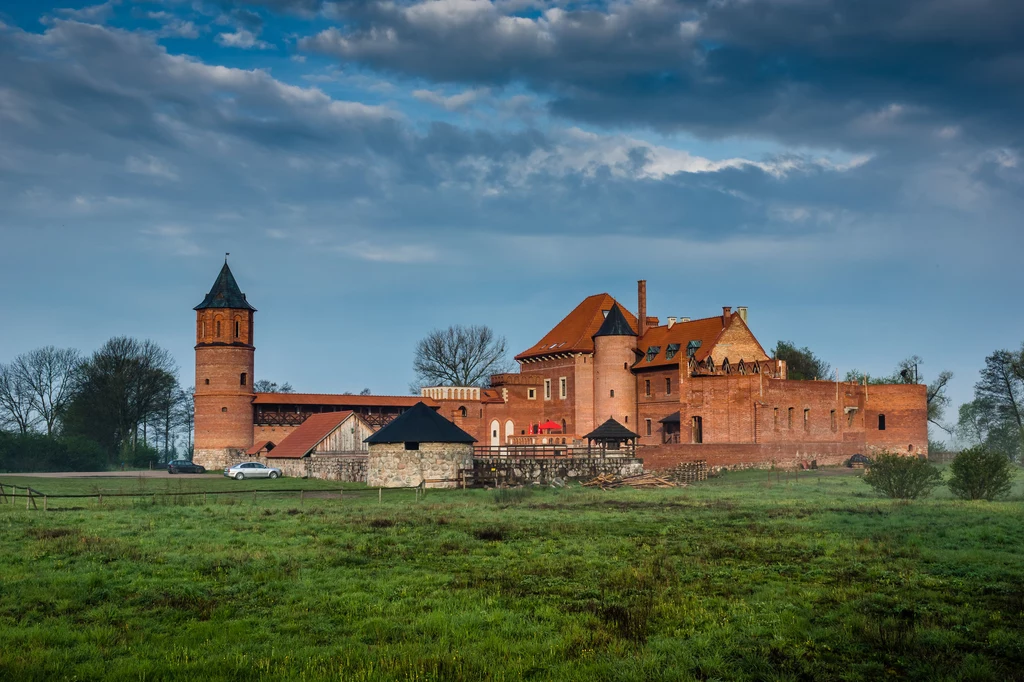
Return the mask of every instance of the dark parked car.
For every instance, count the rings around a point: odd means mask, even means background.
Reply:
[[[201,474],[206,472],[204,467],[187,460],[176,460],[168,463],[168,473],[172,474],[185,473],[192,473]]]

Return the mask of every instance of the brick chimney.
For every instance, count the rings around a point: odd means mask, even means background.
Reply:
[[[723,306],[723,311],[722,315],[723,325],[728,325],[732,314],[731,311],[731,306]]]
[[[737,312],[743,322],[746,323],[747,321],[747,316],[748,306],[737,306]]]
[[[646,285],[646,280],[638,280],[638,336],[643,337],[647,330],[647,308]]]

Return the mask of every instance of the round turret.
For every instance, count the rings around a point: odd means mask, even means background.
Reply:
[[[635,361],[636,335],[617,304],[613,305],[599,331],[594,336],[594,393],[595,421],[599,423],[611,418],[630,428],[634,428],[636,423],[636,381],[630,368]]]

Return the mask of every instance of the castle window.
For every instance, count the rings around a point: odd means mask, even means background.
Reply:
[[[775,407],[777,408],[773,408],[774,429],[778,431],[779,425],[779,408]]]
[[[240,374],[240,385],[242,386],[246,386],[247,384],[247,373],[244,372]]]
[[[793,418],[794,408],[791,407],[787,409],[787,428],[791,430],[793,427]]]
[[[805,431],[809,431],[809,416],[810,410],[806,407],[803,411],[803,423]]]
[[[527,393],[527,395],[528,399],[532,400],[536,399],[536,389],[534,388],[528,388]]]
[[[611,389],[610,392],[610,397],[613,398],[614,398],[614,389]]]
[[[544,379],[544,399],[547,400],[551,399],[551,379]]]
[[[832,431],[836,431],[837,427],[836,410],[830,410],[830,427]]]
[[[676,354],[680,349],[680,344],[676,343],[672,343],[667,345],[666,352],[666,360],[671,360]]]
[[[702,417],[693,415],[691,427],[692,443],[699,444],[703,442],[703,433]]]
[[[404,449],[408,451],[418,451],[420,443],[416,442],[404,442]]]
[[[649,362],[653,361],[660,351],[662,347],[658,346],[650,346],[647,350],[646,357],[646,361]]]
[[[468,414],[468,409],[464,406],[460,406],[459,411],[460,415],[462,418],[466,418]]]
[[[651,396],[651,382],[648,378],[648,380],[645,380],[645,395],[647,396]]]
[[[228,410],[229,409],[225,406],[226,407],[222,407],[222,413],[226,413]]]
[[[886,419],[884,414],[878,414],[878,430],[886,430]]]
[[[209,385],[210,383],[210,382],[209,378],[206,378],[205,381],[205,385]]]
[[[204,319],[201,323],[201,337],[205,338],[206,336],[206,322]]]
[[[221,333],[221,321],[217,320],[215,324],[215,332],[217,337],[220,337]]]
[[[240,322],[236,320],[235,323],[235,332],[234,334],[235,338],[239,338],[240,334]]]
[[[566,429],[567,425],[566,420],[563,418],[561,421],[561,430],[563,434],[566,433]],[[564,439],[563,442],[564,444]]]
[[[626,362],[624,362],[624,370],[627,370],[628,368],[628,363]]]
[[[628,415],[625,415],[624,418],[624,423],[628,424]]]
[[[665,380],[666,390],[666,394],[669,395],[672,393],[672,381],[671,377],[667,377]]]
[[[565,399],[567,396],[567,378],[562,376],[559,380],[560,399]]]
[[[648,418],[649,419],[645,419],[645,427],[647,437],[652,435],[652,420]]]

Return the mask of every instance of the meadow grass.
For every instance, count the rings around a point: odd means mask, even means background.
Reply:
[[[764,472],[735,473],[685,488],[660,490],[537,489],[510,495],[486,490],[410,492],[347,491],[342,499],[286,496],[212,498],[206,505],[187,497],[119,498],[102,506],[54,499],[49,511],[25,511],[23,504],[0,505],[0,680],[521,680],[874,680],[886,678],[941,680],[1024,680],[1024,480],[1019,475],[1011,499],[996,503],[955,501],[944,493],[905,505],[880,498],[854,474],[805,472],[788,483]],[[209,486],[337,488],[338,483],[294,480],[233,482],[211,476],[100,484],[114,487]],[[95,479],[20,479],[46,493],[88,492]]]

